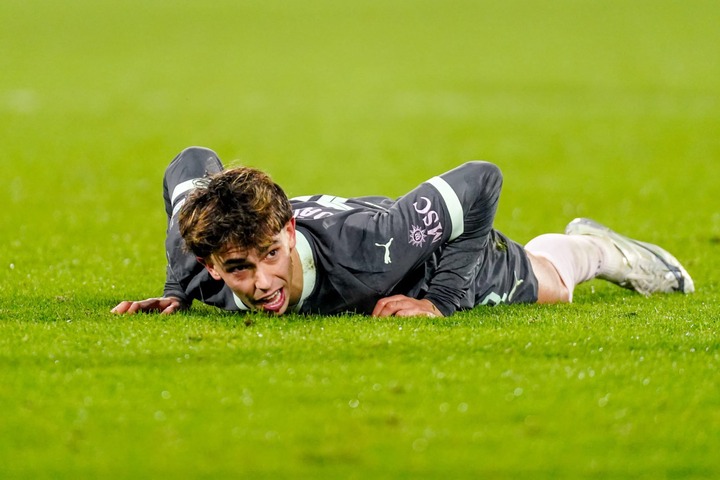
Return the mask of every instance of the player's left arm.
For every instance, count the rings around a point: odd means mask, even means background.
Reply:
[[[450,186],[457,197],[462,209],[462,228],[455,232],[460,234],[449,241],[442,251],[434,276],[430,281],[428,292],[424,298],[433,303],[445,316],[450,315],[461,307],[461,301],[465,296],[474,279],[474,274],[478,264],[483,260],[493,225],[502,186],[502,173],[496,165],[486,162],[471,162],[440,176]],[[453,215],[453,220],[457,219],[459,215]]]
[[[482,259],[493,224],[502,184],[502,175],[498,167],[491,163],[478,161],[466,163],[450,171],[429,180],[398,201],[394,208],[402,213],[398,218],[405,218],[400,227],[408,229],[408,245],[404,246],[404,255],[394,254],[403,265],[393,271],[396,275],[409,270],[408,262],[426,260],[429,254],[440,250],[439,260],[424,299],[396,298],[391,297],[382,299],[377,303],[373,313],[379,315],[401,315],[405,314],[450,315],[460,308],[474,277],[474,270]],[[393,229],[400,235],[397,226]]]

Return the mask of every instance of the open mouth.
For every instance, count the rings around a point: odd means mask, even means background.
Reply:
[[[259,302],[259,305],[263,310],[277,313],[283,306],[285,302],[285,292],[284,288],[281,288],[268,297],[266,297]]]

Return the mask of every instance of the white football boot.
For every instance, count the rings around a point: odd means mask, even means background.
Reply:
[[[616,272],[598,276],[622,287],[634,290],[644,295],[660,292],[664,293],[681,292],[686,294],[694,292],[694,284],[692,279],[677,259],[665,250],[655,245],[635,240],[622,235],[592,220],[585,218],[577,218],[569,223],[564,231],[568,235],[589,235],[608,240],[619,250],[623,257],[624,267]]]

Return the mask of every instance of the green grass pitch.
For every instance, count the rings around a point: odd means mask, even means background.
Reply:
[[[715,1],[429,0],[70,1],[8,0],[0,1],[0,180],[0,478],[716,478],[720,477],[720,294],[720,56],[719,4]],[[625,233],[665,246],[685,264],[697,283],[695,295],[645,298],[596,280],[578,288],[573,305],[482,308],[442,320],[234,316],[203,306],[170,318],[148,315],[117,317],[108,312],[118,301],[160,295],[164,277],[162,172],[172,157],[188,144],[213,147],[226,162],[263,167],[293,196],[314,193],[399,195],[429,177],[472,158],[497,162],[506,177],[496,227],[521,243],[543,232],[559,231],[575,216],[590,216]]]

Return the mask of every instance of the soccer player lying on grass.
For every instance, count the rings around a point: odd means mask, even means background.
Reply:
[[[576,219],[567,226],[565,234],[543,234],[523,247],[492,228],[503,179],[497,166],[486,162],[470,162],[426,181],[399,199],[378,197],[342,198],[322,194],[290,199],[263,171],[245,167],[225,170],[214,151],[195,147],[182,151],[167,168],[164,179],[164,196],[168,223],[166,245],[168,264],[163,298],[121,302],[112,311],[116,313],[157,312],[168,314],[189,307],[194,299],[229,311],[258,310],[275,313],[328,314],[349,313],[408,316],[413,315],[448,316],[459,310],[503,303],[550,303],[571,301],[576,284],[598,277],[646,295],[657,292],[694,292],[693,281],[674,256],[657,246],[632,240],[588,219]]]

